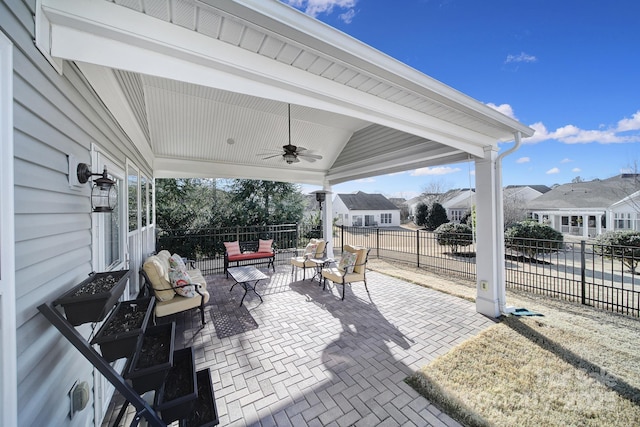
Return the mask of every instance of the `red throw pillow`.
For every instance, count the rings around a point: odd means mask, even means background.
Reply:
[[[224,243],[227,253],[228,256],[240,255],[241,253],[238,240],[233,242],[224,242]]]
[[[272,247],[273,239],[269,240],[259,240],[259,243],[258,252],[270,252],[272,251]]]

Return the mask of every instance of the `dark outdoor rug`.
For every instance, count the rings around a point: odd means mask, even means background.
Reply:
[[[239,307],[236,301],[232,299],[229,303],[212,305],[211,310],[211,315],[216,332],[217,337],[220,339],[256,329],[258,328],[258,324],[244,305]]]

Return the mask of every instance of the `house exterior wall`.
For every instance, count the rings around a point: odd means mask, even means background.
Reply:
[[[607,229],[618,231],[640,231],[640,192],[637,192],[611,206],[607,212]]]
[[[97,214],[90,214],[90,184],[78,190],[69,187],[68,155],[72,155],[80,162],[92,164],[91,151],[92,144],[125,170],[127,160],[151,177],[149,164],[131,149],[127,138],[73,64],[64,63],[64,73],[61,77],[46,60],[33,43],[35,36],[34,15],[36,0],[0,1],[0,28],[13,43],[14,94],[15,248],[15,266],[18,426],[87,426],[99,422],[94,420],[93,396],[88,407],[69,418],[69,393],[74,383],[84,381],[94,385],[94,369],[37,310],[38,305],[54,299],[63,292],[84,279],[93,270],[92,247],[92,230]],[[86,338],[92,333],[92,325],[88,324],[76,329]]]
[[[333,217],[338,219],[337,224],[347,226],[376,226],[383,227],[400,226],[400,210],[349,210],[338,196],[336,197],[333,203]],[[382,222],[382,214],[391,216],[386,219],[390,222]]]

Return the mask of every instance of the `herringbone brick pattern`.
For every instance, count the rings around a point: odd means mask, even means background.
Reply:
[[[244,291],[238,285],[229,293],[233,281],[221,275],[207,277],[211,298],[207,308],[205,328],[200,328],[198,313],[194,311],[175,317],[177,325],[177,348],[191,346],[195,349],[197,369],[210,368],[221,426],[454,426],[459,425],[404,383],[406,377],[448,350],[492,324],[491,320],[477,314],[473,303],[374,272],[367,272],[369,295],[362,282],[347,286],[345,301],[341,300],[341,286],[331,285],[325,290],[316,282],[294,280],[288,266],[279,266],[275,273],[265,271],[271,278],[256,285],[265,302],[249,291],[243,306],[259,327],[219,339],[210,312],[225,304],[239,304]]]

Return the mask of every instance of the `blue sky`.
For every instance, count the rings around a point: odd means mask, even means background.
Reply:
[[[629,170],[640,171],[640,25],[640,2],[636,0],[520,0],[281,0],[302,11],[412,67],[458,90],[515,118],[537,131],[532,138],[524,139],[521,148],[503,160],[503,184],[565,184],[578,176],[586,180],[610,177]],[[475,186],[473,163],[462,163],[345,183],[334,187],[334,192],[345,193],[359,190],[409,198],[428,188],[448,189]]]

